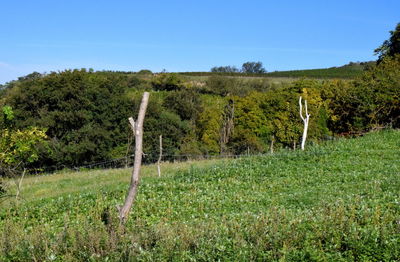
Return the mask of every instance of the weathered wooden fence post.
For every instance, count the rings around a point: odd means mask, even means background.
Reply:
[[[135,200],[138,188],[139,182],[139,177],[141,166],[142,158],[143,150],[142,152],[143,136],[143,123],[148,103],[149,97],[149,92],[144,92],[140,106],[137,122],[135,122],[132,117],[128,118],[135,136],[135,148],[134,163],[129,190],[123,206],[119,208],[119,215],[120,223],[123,224],[126,222],[131,208]]]
[[[160,153],[159,151],[159,156],[157,164],[158,171],[158,175],[160,178],[161,174],[161,167],[160,167],[162,156],[162,135],[160,135],[159,138],[159,145],[160,143],[159,147]]]

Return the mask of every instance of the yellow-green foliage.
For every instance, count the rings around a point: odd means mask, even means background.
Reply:
[[[222,111],[227,102],[222,98],[217,98],[210,96],[202,96],[202,102],[204,110],[200,113],[199,118],[197,122],[198,134],[200,142],[203,147],[205,152],[211,154],[215,154],[220,152],[220,134],[222,125]]]
[[[284,146],[291,146],[299,142],[303,128],[299,113],[299,107],[298,102],[300,95],[307,101],[308,107],[308,111],[311,115],[309,130],[309,139],[319,139],[325,135],[329,134],[326,123],[329,112],[328,109],[328,103],[321,98],[321,91],[322,91],[320,82],[312,80],[300,80],[295,82],[289,87],[277,89],[272,92],[253,92],[246,97],[234,97],[235,107],[235,129],[232,144],[236,151],[243,151],[247,148],[256,152],[264,152],[268,147],[268,143],[273,139],[280,144]]]
[[[233,97],[235,111],[234,124],[234,130],[231,144],[232,144],[237,152],[242,152],[248,149],[254,152],[262,152],[265,148],[265,141],[269,138],[270,130],[268,130],[267,122],[268,116],[264,114],[264,113],[260,107],[260,105],[265,97],[265,95],[259,92],[254,92],[249,95],[244,97]]]
[[[14,130],[7,128],[14,117],[14,116],[11,106],[3,106],[3,114],[0,120],[0,144],[0,175],[13,175],[8,171],[14,170],[38,159],[38,144],[43,143],[47,137],[44,130],[36,127],[32,127],[21,130]]]
[[[0,139],[0,163],[5,164],[6,166],[27,162],[32,162],[37,160],[38,156],[36,147],[38,143],[44,142],[46,138],[45,131],[35,127],[34,127],[23,130],[19,130],[11,131],[7,129],[1,130]]]

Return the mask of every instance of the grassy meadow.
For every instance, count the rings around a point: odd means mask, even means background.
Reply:
[[[118,224],[115,205],[123,203],[129,183],[130,169],[104,170],[77,172],[64,172],[46,176],[28,177],[23,181],[22,200],[16,201],[11,198],[2,202],[0,214],[0,261],[399,261],[400,255],[400,131],[389,130],[371,133],[357,139],[341,139],[311,146],[305,151],[281,151],[274,154],[231,159],[176,163],[164,163],[162,177],[157,176],[156,166],[144,166],[137,199],[126,227],[122,229]]]

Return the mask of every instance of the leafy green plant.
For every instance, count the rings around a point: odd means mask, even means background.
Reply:
[[[3,121],[4,125],[0,131],[0,172],[1,176],[16,176],[24,166],[37,160],[39,156],[38,153],[38,144],[44,143],[47,137],[43,129],[32,127],[22,130],[17,129],[17,130],[8,129],[9,124],[14,118],[14,114],[12,108],[9,106],[4,106],[2,110],[3,112]]]
[[[313,146],[307,151],[281,151],[268,155],[212,162],[190,162],[180,169],[178,164],[166,164],[164,175],[159,179],[155,166],[144,166],[144,174],[134,213],[123,232],[113,221],[105,225],[102,221],[103,210],[112,208],[124,198],[130,170],[93,171],[78,173],[62,173],[52,176],[26,178],[26,202],[22,202],[19,208],[3,206],[0,210],[0,257],[1,261],[50,260],[74,261],[78,260],[111,261],[209,260],[242,261],[264,260],[271,261],[321,261],[397,261],[400,257],[399,218],[400,214],[398,189],[400,185],[399,173],[398,148],[399,131],[374,132],[358,139],[342,139]]]

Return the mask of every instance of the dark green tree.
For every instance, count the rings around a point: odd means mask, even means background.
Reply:
[[[181,120],[180,116],[170,111],[162,106],[162,100],[153,97],[153,100],[149,100],[149,104],[147,110],[144,125],[143,149],[145,156],[143,161],[148,162],[152,162],[157,161],[159,149],[159,135],[163,135],[163,150],[164,160],[174,160],[174,155],[179,154],[179,148],[189,131],[189,122]],[[138,108],[140,103],[139,95],[133,100],[134,108]]]
[[[39,78],[25,79],[14,84],[13,88],[6,91],[5,102],[14,108],[15,122],[15,128],[22,129],[32,126],[42,127],[47,130],[46,134],[50,139],[50,145],[54,154],[43,156],[40,160],[42,165],[62,164],[67,165],[78,165],[110,158],[109,152],[114,148],[126,142],[128,128],[127,117],[134,113],[131,103],[126,95],[127,87],[126,78],[114,73],[106,72],[90,73],[85,70],[70,70],[58,73],[53,73]]]
[[[253,73],[257,74],[266,73],[266,71],[264,67],[263,66],[262,62],[258,61],[259,62],[249,62],[243,63],[242,68],[242,72],[245,73]]]
[[[200,98],[199,94],[191,90],[183,90],[181,91],[177,91],[169,92],[164,101],[163,105],[166,109],[174,112],[179,115],[182,120],[191,120],[195,121],[202,110]]]
[[[142,75],[149,75],[153,74],[151,70],[145,69],[143,69],[139,71],[138,70],[137,74]]]
[[[376,49],[375,50],[375,55],[379,55],[378,62],[379,63],[386,57],[392,57],[397,54],[400,54],[400,23],[398,23],[394,31],[390,31],[390,37],[389,39],[384,41],[382,45]]]
[[[239,71],[239,69],[234,66],[218,66],[220,67],[215,67],[211,68],[211,72],[220,73],[238,73]]]

